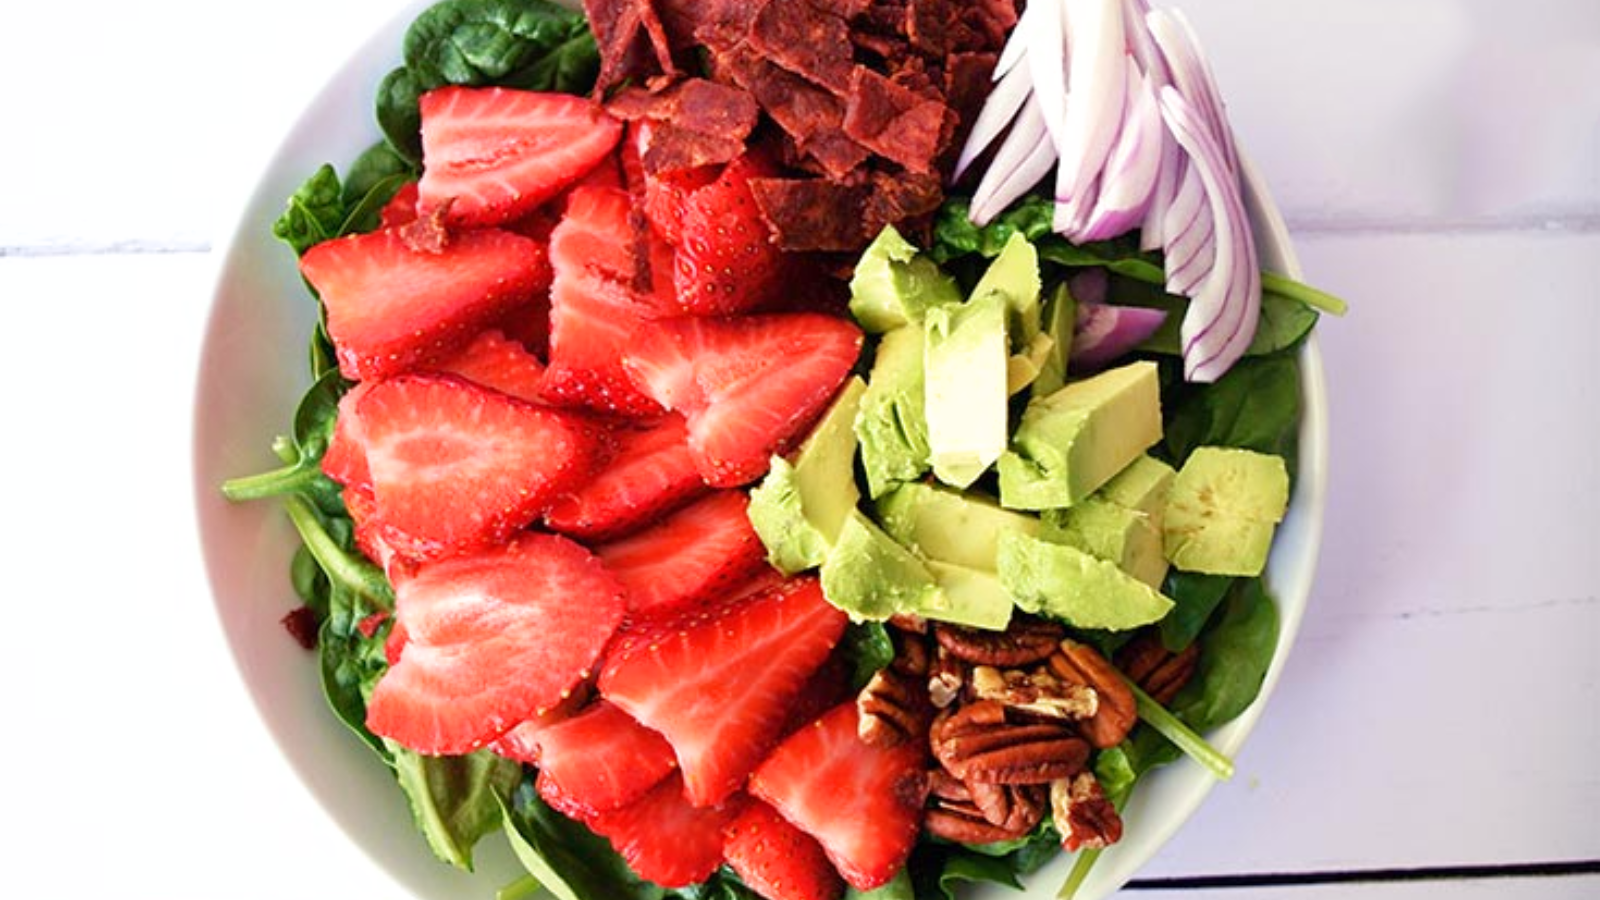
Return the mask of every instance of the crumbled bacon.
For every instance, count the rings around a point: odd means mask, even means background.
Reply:
[[[726,161],[732,148],[765,132],[757,119],[771,122],[787,172],[751,187],[778,244],[788,250],[858,251],[887,223],[914,231],[943,200],[943,178],[982,98],[1005,37],[1017,19],[1017,0],[584,0],[603,58],[597,93],[619,117],[651,122],[651,145],[642,148],[646,170],[656,172]]]

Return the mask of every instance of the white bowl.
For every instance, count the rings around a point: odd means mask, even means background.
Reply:
[[[435,860],[411,822],[407,806],[388,769],[328,711],[320,690],[315,660],[286,635],[279,619],[296,605],[286,573],[296,538],[276,502],[229,504],[218,493],[222,480],[275,466],[268,441],[286,428],[308,379],[304,359],[314,315],[290,250],[269,231],[288,197],[318,165],[329,161],[341,170],[379,137],[370,112],[374,90],[382,76],[397,64],[404,28],[428,3],[412,2],[362,46],[310,104],[271,159],[221,251],[197,388],[195,431],[195,491],[203,549],[220,622],[249,693],[285,756],[318,801],[358,847],[419,898],[426,900],[485,900],[522,872],[502,841],[492,836],[479,845],[476,873],[467,875]],[[1326,408],[1320,355],[1314,334],[1302,350],[1304,406],[1298,483],[1266,574],[1280,605],[1282,635],[1260,697],[1243,715],[1209,737],[1224,753],[1236,753],[1257,721],[1282,671],[1300,623],[1315,571],[1323,513],[1326,464]],[[1090,900],[1112,893],[1136,873],[1179,828],[1217,783],[1198,766],[1183,760],[1142,780],[1127,811],[1125,838],[1102,856],[1078,896]],[[1264,266],[1292,276],[1301,274],[1285,228],[1258,175],[1249,168],[1251,204]],[[1030,880],[1026,894],[994,887],[968,891],[971,898],[1052,898],[1071,862],[1065,854]]]

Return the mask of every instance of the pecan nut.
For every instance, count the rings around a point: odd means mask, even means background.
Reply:
[[[922,738],[927,732],[935,711],[928,696],[926,679],[909,674],[890,666],[876,672],[857,696],[858,734],[866,744],[881,747],[891,747]]]
[[[1158,703],[1169,704],[1196,671],[1199,654],[1199,645],[1192,642],[1181,651],[1174,653],[1166,649],[1158,631],[1144,630],[1119,650],[1116,656],[1117,664],[1127,678],[1137,684]]]
[[[1058,721],[1010,721],[1005,706],[997,701],[981,700],[944,709],[935,719],[930,731],[930,745],[935,757],[952,774],[961,780],[1008,784],[1046,783],[1082,771],[1089,753],[1089,746],[1074,730],[1071,724]]]
[[[1117,842],[1122,835],[1123,823],[1114,805],[1106,796],[1100,784],[1091,772],[1083,771],[1072,777],[1057,780],[1050,785],[1050,797],[1052,817],[1065,849],[1072,851],[1086,848],[1101,849]]]
[[[1017,710],[1049,718],[1071,720],[1086,719],[1094,716],[1098,708],[1098,693],[1089,686],[1074,682],[1064,682],[1044,667],[1031,672],[1014,669],[1001,670],[990,666],[974,666],[970,680],[974,695],[981,700],[994,700]]]
[[[1078,723],[1080,730],[1094,747],[1102,749],[1114,746],[1122,741],[1137,720],[1136,702],[1131,690],[1121,674],[1097,651],[1088,645],[1069,640],[1060,641],[1059,650],[1046,661],[1051,672],[1063,681],[1088,686],[1099,696],[1094,714]]]
[[[1047,620],[1019,617],[1004,631],[992,631],[941,623],[935,623],[933,634],[940,647],[962,660],[973,664],[1009,668],[1024,666],[1042,661],[1055,652],[1057,645],[1065,636],[1065,628],[1059,623]]]
[[[984,844],[1019,838],[1031,833],[1045,815],[1049,802],[1049,788],[1044,785],[1000,785],[963,782],[941,768],[930,773],[930,804],[925,816],[925,825],[931,834],[947,839],[969,844]]]

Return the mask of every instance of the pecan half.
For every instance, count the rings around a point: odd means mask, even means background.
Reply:
[[[997,701],[982,700],[944,709],[936,718],[930,731],[930,745],[935,756],[947,770],[961,780],[1009,784],[1045,783],[1076,773],[1082,769],[1088,757],[1089,746],[1068,723],[1053,721],[1012,721],[1007,718],[1006,707]]]
[[[1032,831],[1044,817],[1049,801],[1049,788],[1044,785],[1000,785],[963,782],[941,768],[930,774],[930,804],[925,817],[925,824],[929,832],[949,840],[972,844],[983,844],[1023,837]]]
[[[1173,653],[1165,648],[1158,631],[1146,630],[1138,634],[1116,653],[1117,665],[1128,679],[1139,685],[1144,691],[1159,703],[1168,704],[1193,675],[1198,664],[1199,644],[1191,643],[1180,652]]]
[[[1050,798],[1053,820],[1057,830],[1062,836],[1063,847],[1070,851],[1086,848],[1100,849],[1116,843],[1122,835],[1123,823],[1115,807],[1105,795],[1099,783],[1091,772],[1083,771],[1072,777],[1058,780],[1050,784]]]
[[[877,671],[857,696],[858,734],[866,744],[881,747],[892,747],[914,740],[921,740],[928,730],[935,711],[928,696],[926,679],[900,671],[891,666]]]
[[[1007,668],[1019,667],[1042,661],[1051,655],[1065,635],[1065,628],[1061,624],[1047,620],[1019,617],[1004,631],[991,631],[936,622],[933,631],[935,639],[940,646],[958,658],[969,663]]]
[[[1098,709],[1098,693],[1088,685],[1063,681],[1043,667],[1031,672],[1014,669],[1001,670],[990,666],[975,666],[972,670],[970,680],[974,695],[981,700],[993,700],[1020,711],[1055,719],[1075,720],[1093,717]]]
[[[1097,707],[1093,715],[1079,722],[1079,728],[1094,747],[1104,749],[1120,743],[1137,720],[1135,698],[1123,677],[1100,653],[1089,646],[1069,639],[1060,642],[1058,651],[1047,660],[1048,668],[1061,680],[1091,687],[1099,697]]]

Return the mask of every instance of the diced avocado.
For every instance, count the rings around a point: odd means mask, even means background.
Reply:
[[[973,299],[994,293],[1004,299],[1006,310],[1006,332],[1009,352],[1007,378],[1008,395],[1016,394],[1033,382],[1053,347],[1053,338],[1042,330],[1041,280],[1037,251],[1032,243],[1019,232],[1014,231],[972,291]]]
[[[892,226],[886,226],[866,249],[856,264],[850,283],[851,295],[850,310],[860,325],[869,332],[880,333],[911,323],[920,322],[924,311],[933,306],[961,302],[960,290],[953,279],[941,271],[935,262],[924,256]]]
[[[1014,533],[1001,534],[998,555],[998,576],[1002,585],[1019,609],[1060,618],[1076,628],[1124,631],[1162,619],[1170,610],[1173,601],[1112,563],[1070,545],[1058,544]]]
[[[1138,361],[1071,383],[1051,395],[1030,399],[1008,449],[999,460],[1000,500],[1007,508],[1037,510],[1070,506],[1093,493],[1160,439],[1162,426],[1157,366],[1152,362]]]
[[[1008,394],[1015,395],[1034,383],[1046,364],[1053,350],[1054,341],[1049,334],[1040,333],[1035,335],[1030,344],[1011,355],[1008,360],[1007,383]]]
[[[1007,372],[1009,355],[1006,330],[1006,298],[996,291],[976,294],[964,303],[928,309],[924,319],[925,359],[925,415],[933,473],[944,483],[966,489],[1003,454],[1007,444]]]
[[[1124,508],[1143,512],[1152,516],[1160,516],[1167,504],[1175,474],[1174,470],[1168,463],[1144,453],[1110,479],[1098,492],[1103,498]]]
[[[1013,601],[994,572],[935,560],[925,560],[924,564],[936,580],[940,590],[915,611],[925,618],[978,628],[1001,631],[1008,626],[1014,607]]]
[[[857,446],[853,426],[866,385],[859,377],[852,377],[841,389],[833,403],[794,456],[792,461],[776,456],[763,482],[751,491],[747,515],[768,551],[768,558],[774,566],[790,574],[822,564],[848,515],[861,499],[855,481],[854,459]]]
[[[1265,566],[1276,527],[1286,513],[1289,488],[1287,469],[1282,457],[1236,448],[1202,446],[1192,451],[1173,481],[1163,524],[1165,556],[1180,570],[1210,574],[1250,576],[1259,575]]]
[[[880,338],[865,392],[862,396],[854,427],[870,497],[879,497],[898,483],[916,480],[928,470],[930,453],[924,402],[924,338],[921,326],[902,326],[886,333]]]
[[[999,535],[1009,530],[1032,536],[1039,532],[1040,522],[1035,516],[1004,509],[995,502],[974,493],[956,491],[942,486],[918,482],[903,484],[878,500],[877,511],[884,530],[902,544],[927,559],[990,572],[995,571]]]
[[[1053,542],[1070,545],[1116,565],[1124,571],[1154,588],[1160,589],[1168,567],[1164,552],[1162,532],[1148,514],[1120,506],[1096,494],[1069,508],[1045,511],[1040,537]]]
[[[836,541],[821,566],[820,581],[828,601],[857,620],[883,620],[899,612],[915,610],[942,602],[936,580],[919,558],[898,543],[858,510],[852,510],[845,520]]]
[[[1050,348],[1040,365],[1040,369],[1031,386],[1033,396],[1038,397],[1050,394],[1065,386],[1070,358],[1071,346],[1076,324],[1077,303],[1064,280],[1055,290],[1043,310],[1042,333],[1052,338]]]

